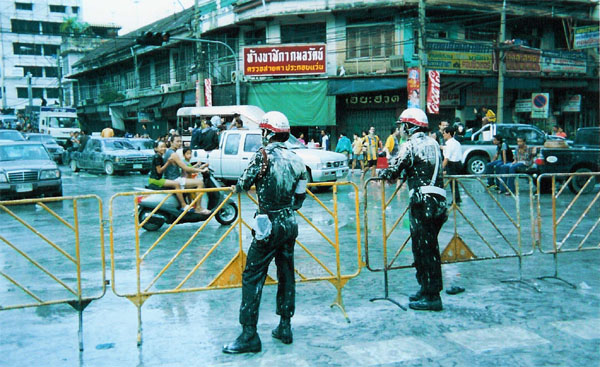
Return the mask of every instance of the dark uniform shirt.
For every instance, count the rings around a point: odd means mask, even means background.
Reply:
[[[390,167],[382,172],[382,177],[389,178],[397,178],[402,171],[406,171],[407,182],[410,190],[415,190],[422,186],[433,185],[440,188],[443,187],[442,169],[441,165],[442,159],[439,146],[435,139],[429,137],[424,133],[420,132],[411,136],[407,142],[401,145],[399,154],[396,158],[392,160]],[[437,161],[438,168],[436,176],[433,177]]]
[[[302,203],[295,202],[294,197],[298,184],[300,180],[306,180],[307,175],[305,166],[300,157],[285,147],[284,143],[277,142],[269,144],[264,148],[267,154],[269,162],[269,167],[263,179],[257,180],[260,171],[263,164],[263,156],[260,151],[255,154],[249,165],[238,180],[236,187],[237,191],[246,191],[250,189],[252,185],[256,185],[256,189],[260,206],[259,210],[262,212],[274,211],[290,207],[297,209]]]

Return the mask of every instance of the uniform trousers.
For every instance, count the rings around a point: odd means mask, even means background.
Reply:
[[[254,238],[250,247],[246,261],[246,266],[242,276],[242,299],[239,318],[240,324],[245,325],[256,326],[258,319],[260,302],[263,288],[270,262],[274,257],[277,268],[278,286],[276,300],[276,314],[290,319],[293,315],[295,310],[294,248],[295,240],[298,234],[298,227],[293,210],[289,208],[273,212],[268,212],[272,225],[272,233],[267,239],[261,240]]]
[[[442,226],[447,219],[447,207],[445,199],[441,196],[434,194],[421,195],[422,199],[418,200],[411,200],[410,209],[410,229],[412,240],[412,249],[416,271],[416,278],[418,283],[421,287],[421,293],[427,297],[434,297],[438,295],[443,288],[440,254],[438,240],[438,235]]]

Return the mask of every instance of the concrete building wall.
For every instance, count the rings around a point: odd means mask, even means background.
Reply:
[[[42,26],[42,22],[61,23],[67,18],[73,18],[81,19],[81,0],[41,0],[29,1],[0,0],[0,28],[11,32],[0,32],[0,71],[1,83],[4,87],[2,95],[2,108],[24,109],[28,102],[28,98],[19,98],[18,88],[27,88],[27,79],[24,73],[24,67],[42,67],[42,77],[32,77],[32,84],[33,88],[41,88],[41,95],[51,104],[58,101],[58,98],[48,97],[49,91],[52,97],[59,84],[56,76],[46,76],[46,74],[57,75],[58,62],[56,48],[60,48],[62,37],[57,31],[49,35],[46,29]],[[37,22],[38,26],[37,33],[34,28],[26,31],[15,29],[15,21]],[[36,47],[41,47],[41,55],[21,55],[18,50],[30,50],[36,54]],[[34,105],[40,105],[41,98],[34,98]],[[25,4],[31,4],[31,10],[23,9],[17,9],[17,7],[29,7]],[[35,94],[39,96],[40,89],[38,89]],[[31,26],[36,23],[26,23]]]

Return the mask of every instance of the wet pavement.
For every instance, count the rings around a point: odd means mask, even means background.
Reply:
[[[288,346],[272,338],[269,331],[279,322],[275,312],[275,286],[264,288],[258,329],[263,345],[262,353],[237,356],[221,354],[221,347],[239,335],[238,313],[241,289],[227,289],[152,296],[142,305],[143,345],[136,347],[138,309],[126,298],[116,296],[109,287],[103,297],[90,303],[83,313],[83,353],[78,350],[78,313],[66,304],[0,311],[0,366],[457,366],[594,366],[600,362],[600,254],[597,250],[559,254],[559,276],[577,287],[556,279],[537,279],[554,273],[553,256],[533,248],[537,231],[532,230],[532,208],[523,189],[517,210],[511,198],[486,193],[477,182],[467,182],[474,199],[463,196],[462,213],[456,212],[456,225],[463,241],[481,261],[443,264],[444,284],[466,287],[466,292],[455,295],[442,294],[445,309],[441,312],[404,311],[389,301],[370,302],[370,298],[384,296],[384,274],[363,269],[343,287],[342,296],[349,323],[338,307],[329,307],[336,299],[336,288],[326,281],[304,282],[297,284],[296,314],[292,320],[294,343]],[[131,196],[114,200],[115,232],[115,287],[120,294],[135,293],[135,247]],[[361,260],[366,260],[363,206],[364,190],[359,192],[361,214],[356,218],[354,206],[355,192],[348,186],[338,190],[341,274],[354,274],[358,269],[356,223],[360,220]],[[102,295],[99,254],[100,224],[95,200],[79,201],[83,266],[83,284],[90,297]],[[110,177],[85,173],[75,175],[65,172],[65,195],[97,194],[105,204],[103,217],[108,218],[110,197],[115,193],[143,186],[146,177],[138,175]],[[226,228],[211,222],[150,288],[158,292],[176,286],[224,233]],[[390,238],[388,254],[398,254],[394,265],[402,268],[389,272],[389,297],[407,307],[407,296],[417,289],[411,262],[410,245],[398,252],[408,230],[402,219]],[[17,244],[71,286],[73,274],[47,242],[29,240],[21,224],[1,214],[2,236]],[[149,285],[198,227],[198,223],[176,226],[142,263],[141,285]],[[69,296],[61,287],[47,286],[49,277],[19,261],[12,248],[0,247],[0,269],[21,281],[46,300]],[[225,267],[237,250],[239,237],[236,233],[229,235],[185,285],[191,287],[203,287]],[[382,267],[380,186],[368,187],[368,259],[372,268]],[[15,207],[14,212],[33,222],[40,232],[63,242],[70,254],[73,235],[61,235],[55,221],[45,217],[39,206]],[[300,228],[302,244],[335,273],[335,250],[322,236],[303,223]],[[330,238],[335,238],[334,221],[315,200],[309,200],[301,212]],[[325,277],[328,273],[297,246],[296,267],[305,277]],[[0,276],[0,307],[32,301]],[[595,194],[587,195],[573,206],[557,234],[564,237]],[[548,198],[543,197],[542,214],[543,221],[542,249],[547,252],[553,248]],[[405,206],[405,191],[386,209],[388,231]],[[147,250],[166,228],[158,232],[140,231],[141,250]],[[590,230],[598,219],[598,202],[582,219],[580,226]],[[439,237],[443,249],[454,234],[454,212]],[[563,245],[575,249],[587,232],[575,231]],[[585,245],[599,247],[600,230],[597,226],[588,236]],[[333,207],[332,191],[315,194],[325,206]],[[48,205],[58,213],[72,214],[72,206],[63,203]],[[105,230],[107,280],[110,276],[108,223]],[[521,269],[515,252],[520,234],[523,257]],[[249,245],[249,234],[245,229],[241,234],[244,251]],[[558,207],[565,208],[573,195],[567,194]],[[520,231],[510,220],[520,215]],[[251,209],[241,212],[246,221],[252,217]],[[481,206],[491,219],[480,213]],[[243,208],[251,204],[244,198]]]

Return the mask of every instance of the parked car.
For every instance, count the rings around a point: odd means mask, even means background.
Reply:
[[[237,180],[247,166],[252,156],[262,145],[261,130],[243,130],[227,130],[222,132],[218,149],[207,151],[199,149],[192,151],[192,163],[199,162],[208,162],[210,167],[214,170],[214,177],[229,181]],[[287,147],[299,156],[304,162],[307,168],[310,182],[332,182],[346,177],[349,171],[346,158],[343,154],[317,149],[308,148],[298,141],[294,136],[290,135],[290,139],[286,143]]]
[[[513,150],[516,145],[516,141],[517,137],[524,137],[529,147],[539,147],[543,146],[547,138],[545,133],[535,126],[526,124],[487,124],[471,136],[471,140],[464,140],[461,142],[463,167],[467,174],[483,174],[486,165],[493,158],[496,153],[497,146],[492,143],[493,135],[500,134]]]
[[[16,130],[7,129],[4,129],[0,130],[0,140],[20,141],[24,141],[26,140],[24,136],[20,132]]]
[[[15,129],[18,121],[17,116],[13,115],[0,115],[0,129]]]
[[[0,141],[0,199],[12,197],[28,197],[40,195],[51,196],[62,196],[62,184],[61,173],[56,163],[52,159],[46,149],[41,143],[24,141],[14,142]]]
[[[542,148],[535,162],[537,166],[538,174],[551,173],[571,173],[600,172],[600,127],[588,127],[578,129],[572,146],[561,148],[552,148],[546,147]],[[583,176],[581,177],[574,177],[569,184],[569,188],[572,192],[577,193],[582,189],[589,176]],[[593,188],[594,184],[598,182],[598,178],[587,187],[591,191]]]
[[[50,136],[52,135],[37,133],[27,133],[25,136],[28,141],[33,141],[42,143],[46,148],[54,160],[60,164],[62,163],[63,159],[64,148],[58,144],[54,137]]]
[[[102,171],[111,176],[117,172],[138,171],[143,174],[146,174],[150,171],[153,157],[142,153],[130,143],[129,139],[123,138],[103,138],[91,136],[82,152],[76,151],[71,152],[70,159],[70,166],[73,172],[77,172],[81,169],[93,171]]]

